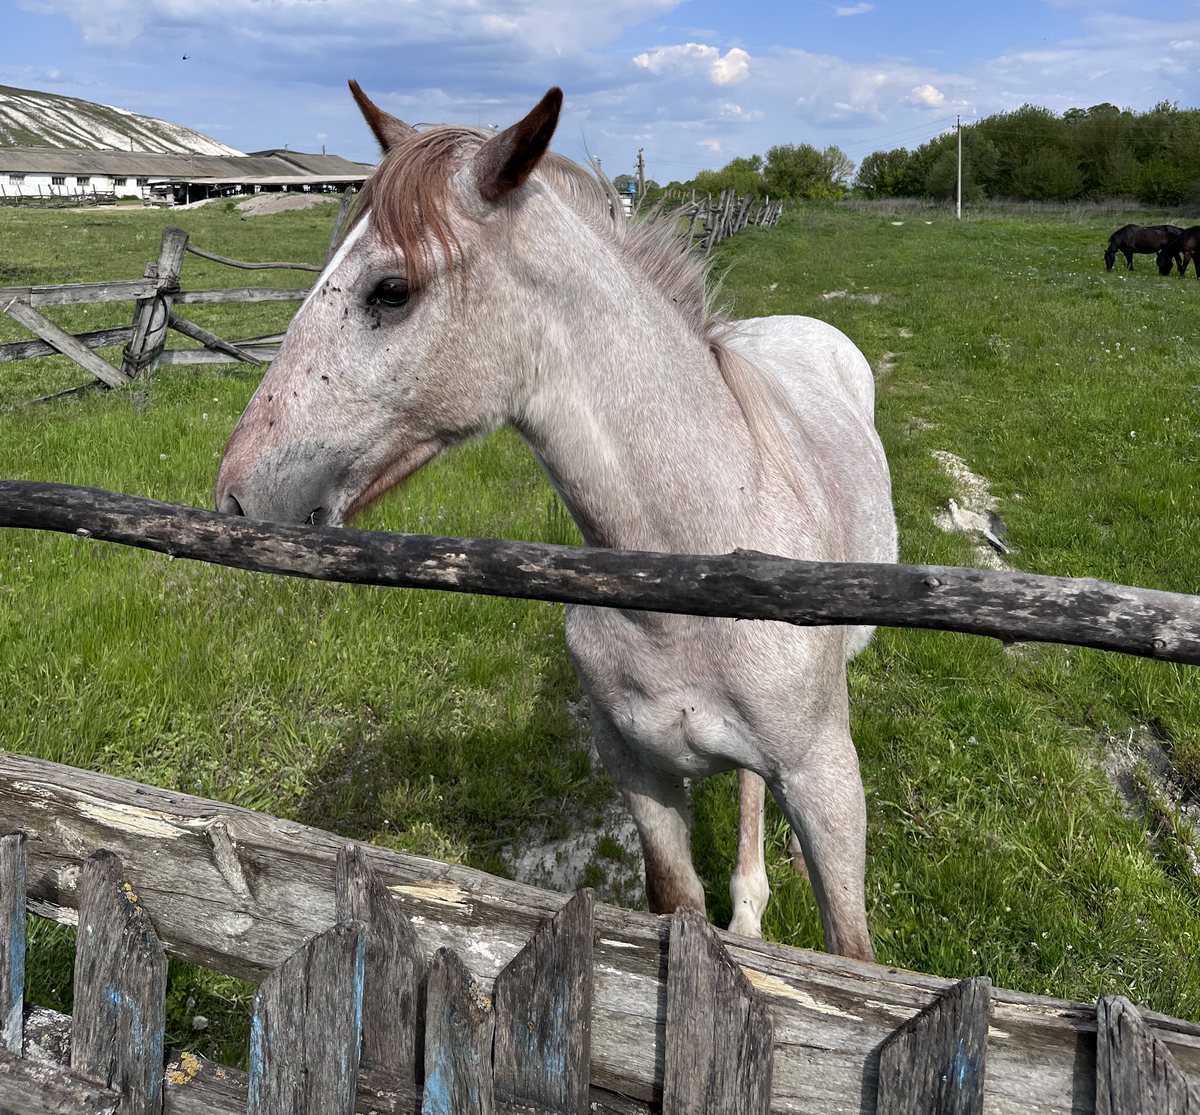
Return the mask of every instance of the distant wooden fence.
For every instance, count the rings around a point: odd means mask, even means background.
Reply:
[[[58,285],[0,287],[0,309],[36,336],[37,340],[0,345],[0,362],[64,354],[96,378],[86,386],[118,387],[148,376],[156,366],[238,362],[259,363],[270,361],[278,352],[283,333],[230,342],[188,320],[179,313],[183,306],[203,304],[244,304],[268,301],[299,301],[308,295],[308,288],[259,287],[185,291],[180,286],[185,252],[228,266],[254,270],[281,269],[320,272],[321,266],[305,263],[240,261],[191,246],[187,231],[169,226],[164,230],[157,260],[147,265],[143,279]],[[134,302],[133,322],[128,326],[71,335],[41,312],[49,306],[122,302]],[[168,349],[167,342],[171,330],[200,343],[200,348]],[[92,350],[122,344],[121,366],[109,363]],[[333,227],[331,245],[338,236],[354,191],[347,191]]]
[[[38,186],[38,194],[28,194],[21,192],[9,193],[4,185],[0,183],[0,206],[44,208],[73,208],[116,204],[118,195],[113,191],[101,191],[96,188],[68,190],[64,187],[46,187]]]
[[[681,215],[689,219],[688,237],[691,242],[700,245],[703,252],[709,255],[716,243],[747,227],[770,227],[778,224],[783,208],[783,200],[759,199],[752,195],[739,196],[731,189],[722,190],[715,202],[710,195],[684,204]]]
[[[0,1110],[33,1115],[82,1111],[94,1115],[491,1115],[764,1115],[773,1112],[933,1115],[1195,1112],[1200,1078],[1200,1026],[1139,1011],[1123,998],[1106,997],[1093,1007],[994,989],[986,979],[949,981],[719,933],[692,911],[666,919],[597,904],[586,890],[569,900],[467,869],[366,846],[243,809],[10,754],[0,754],[0,853]],[[257,982],[246,1074],[164,1046],[166,953]],[[25,908],[77,927],[74,1010],[70,1018],[24,1004]]]

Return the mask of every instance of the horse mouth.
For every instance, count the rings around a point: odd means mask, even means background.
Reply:
[[[434,458],[444,448],[440,441],[433,439],[418,444],[385,465],[367,485],[345,508],[339,515],[318,507],[312,514],[325,513],[324,525],[341,525],[348,522],[366,509],[391,489],[402,482]]]

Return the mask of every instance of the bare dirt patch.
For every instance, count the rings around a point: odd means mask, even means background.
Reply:
[[[980,567],[1003,571],[1013,571],[1015,567],[1001,557],[1014,551],[1004,540],[1004,525],[997,512],[997,501],[991,493],[986,479],[973,472],[961,458],[947,451],[935,450],[931,454],[954,485],[955,495],[948,499],[946,507],[934,516],[935,525],[946,533],[963,533],[976,539],[974,550],[976,562]]]
[[[841,299],[864,302],[873,305],[879,305],[883,299],[883,295],[879,293],[854,293],[844,290],[822,292],[822,298],[826,300]]]
[[[338,203],[339,199],[335,195],[294,193],[262,193],[238,202],[236,207],[241,212],[249,216],[267,215],[281,212],[306,209],[318,205]]]
[[[1150,837],[1170,841],[1194,876],[1200,877],[1200,806],[1182,787],[1163,741],[1149,726],[1142,725],[1122,735],[1105,734],[1102,764],[1106,777],[1121,799],[1124,812],[1131,817],[1147,817],[1152,826]]]

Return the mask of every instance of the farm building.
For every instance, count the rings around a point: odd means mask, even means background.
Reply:
[[[374,167],[331,155],[302,153],[279,149],[244,155],[202,155],[178,153],[76,149],[32,146],[28,147],[0,147],[0,199],[109,195],[181,204],[216,196],[284,190],[333,192],[360,185]]]

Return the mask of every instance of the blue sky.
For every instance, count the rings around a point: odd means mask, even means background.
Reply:
[[[648,176],[665,183],[781,143],[837,144],[856,162],[874,150],[916,146],[954,124],[1034,102],[1057,111],[1106,102],[1144,111],[1160,100],[1200,106],[1200,3],[1180,0],[1014,0],[988,4],[838,0],[607,0],[564,3],[553,0],[34,0],[0,0],[0,84],[72,95],[176,121],[245,151],[285,145],[371,160],[376,150],[344,87],[355,76],[379,104],[412,123],[447,121],[505,125],[520,117],[552,83],[562,85],[568,98],[554,147],[570,157],[599,156],[609,174],[632,170],[639,147],[644,149]]]

